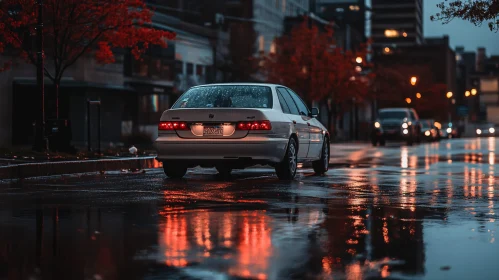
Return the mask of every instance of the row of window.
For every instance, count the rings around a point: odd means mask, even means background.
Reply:
[[[174,74],[182,74],[202,76],[209,72],[209,67],[204,65],[198,65],[191,63],[187,63],[178,60],[174,61],[170,59],[161,58],[148,56],[144,56],[141,60],[132,60],[132,75],[136,77],[140,77],[163,80],[174,80]]]
[[[310,115],[310,112],[305,104],[301,98],[295,93],[289,89],[282,87],[278,87],[277,92],[278,98],[282,109],[284,113],[297,115],[308,116]]]

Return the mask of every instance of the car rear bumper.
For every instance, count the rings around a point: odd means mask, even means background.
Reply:
[[[157,159],[164,162],[185,162],[191,165],[225,162],[264,163],[276,163],[281,161],[284,157],[288,141],[288,139],[282,138],[275,138],[258,135],[251,136],[249,135],[243,139],[183,139],[175,135],[159,136],[154,144],[158,154]]]

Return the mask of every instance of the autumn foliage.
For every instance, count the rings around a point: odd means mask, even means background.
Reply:
[[[324,30],[319,29],[316,25],[309,25],[307,17],[303,22],[292,30],[291,34],[283,36],[277,40],[276,53],[267,57],[264,68],[269,81],[285,85],[297,91],[309,104],[313,101],[323,101],[331,98],[336,104],[342,104],[355,98],[362,100],[368,92],[368,85],[360,78],[359,67],[365,66],[367,50],[367,44],[359,47],[358,51],[347,51],[336,45],[333,28],[326,26]],[[355,62],[357,57],[362,58],[362,63]]]
[[[390,107],[411,107],[416,109],[419,115],[423,118],[431,118],[443,120],[447,118],[447,113],[450,108],[450,100],[446,99],[447,85],[435,82],[433,73],[430,66],[425,64],[415,65],[416,64],[408,65],[403,64],[381,65],[379,64],[373,69],[375,74],[372,82],[371,95],[376,99],[379,108]],[[417,81],[413,86],[411,83],[411,77],[416,77]],[[407,103],[406,98],[409,98],[411,102]]]
[[[454,0],[448,1],[440,2],[437,6],[441,11],[435,15],[431,16],[431,20],[442,21],[443,23],[447,23],[456,18],[471,22],[475,25],[479,26],[486,22],[491,31],[499,31],[499,0],[485,0],[463,1]]]
[[[155,29],[150,25],[153,13],[146,5],[144,0],[44,0],[44,26],[45,56],[50,62],[46,64],[45,75],[49,78],[58,86],[65,70],[72,65],[83,55],[90,52],[94,52],[96,61],[106,64],[115,62],[114,50],[130,48],[135,58],[139,58],[151,44],[166,47],[166,40],[175,38],[175,33]],[[12,57],[21,57],[31,64],[36,64],[36,26],[38,14],[37,0],[1,0],[0,5],[0,53],[5,53]],[[3,68],[7,67],[10,62],[9,60]]]

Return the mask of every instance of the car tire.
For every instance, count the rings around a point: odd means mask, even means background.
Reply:
[[[182,165],[178,165],[172,164],[173,165],[167,164],[163,164],[163,168],[166,175],[168,177],[172,179],[180,179],[184,177],[187,172],[187,167]]]
[[[386,144],[385,139],[381,138],[380,141],[380,146],[385,146]]]
[[[312,162],[312,166],[314,171],[316,175],[322,175],[328,171],[329,167],[330,152],[329,139],[325,138],[321,152],[321,156],[319,160]]]
[[[220,177],[225,178],[229,178],[231,176],[232,168],[225,166],[216,166],[216,168],[218,172]]]
[[[286,151],[286,153],[283,159],[275,168],[276,174],[280,180],[293,180],[296,174],[297,168],[297,162],[298,156],[297,158],[298,151],[296,142],[294,138],[290,138]]]
[[[413,137],[411,135],[407,140],[407,144],[408,146],[412,146],[414,141]]]

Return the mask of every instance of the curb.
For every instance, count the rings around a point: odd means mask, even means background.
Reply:
[[[150,157],[115,159],[92,160],[80,161],[70,161],[46,163],[32,163],[6,166],[4,167],[0,167],[0,180],[9,179],[21,179],[33,177],[50,176],[57,175],[107,171],[113,171],[125,169],[145,169],[158,167],[158,163],[153,155]]]

